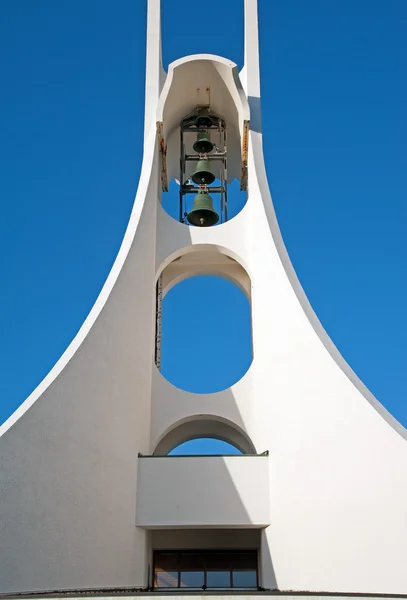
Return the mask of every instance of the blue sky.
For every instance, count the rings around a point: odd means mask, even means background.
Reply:
[[[353,369],[393,415],[407,427],[407,244],[406,240],[407,94],[407,4],[402,0],[259,0],[261,25],[262,107],[266,165],[273,199],[286,246],[302,284],[323,325]],[[0,11],[0,132],[0,186],[2,213],[0,224],[0,265],[2,282],[0,300],[0,422],[4,420],[40,382],[71,341],[97,297],[117,253],[135,195],[141,163],[144,100],[145,2],[141,0],[75,0],[55,2],[51,0],[2,0]],[[246,369],[250,355],[247,305],[237,290],[225,282],[208,279],[181,284],[167,296],[164,311],[165,372],[176,383],[200,392],[202,364],[211,377],[203,383],[216,389],[239,378]],[[163,0],[163,57],[165,65],[183,55],[204,51],[226,56],[243,66],[243,0],[217,0],[216,8],[184,0]],[[197,348],[192,348],[187,334],[195,315],[210,322]],[[238,319],[247,324],[241,330],[235,326]]]

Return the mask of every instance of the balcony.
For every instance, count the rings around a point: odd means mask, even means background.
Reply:
[[[153,456],[139,457],[137,496],[136,525],[150,529],[191,528],[264,528],[270,524],[269,503],[269,473],[268,455],[240,455],[236,456]]]

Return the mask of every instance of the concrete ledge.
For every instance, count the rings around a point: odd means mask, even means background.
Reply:
[[[296,600],[301,597],[304,600],[308,598],[313,600],[324,599],[332,597],[342,600],[357,598],[361,600],[368,600],[373,598],[378,600],[395,599],[403,599],[407,598],[407,594],[391,594],[385,595],[381,594],[337,593],[331,592],[279,591],[261,590],[248,594],[244,591],[232,590],[220,594],[216,591],[211,592],[189,591],[182,591],[178,590],[161,594],[151,591],[132,590],[120,588],[114,589],[109,589],[104,590],[75,590],[40,592],[29,592],[15,595],[0,594],[0,600],[8,600],[28,598],[36,598],[36,600],[47,600],[51,598],[60,598],[65,597],[75,600],[79,600],[85,597],[91,597],[95,599],[112,600],[118,596],[124,597],[128,600],[141,600],[148,596],[152,596],[158,600],[165,600],[168,596],[175,597],[175,596],[186,597],[192,596],[203,600],[210,595],[211,600],[229,600],[231,596],[238,596],[242,599],[249,600],[254,600],[260,596],[263,598],[274,598],[277,596],[283,597],[287,600]]]
[[[191,456],[139,457],[137,495],[136,526],[148,528],[182,528],[186,527],[203,528],[262,528],[268,526],[270,522],[269,497],[268,456]]]

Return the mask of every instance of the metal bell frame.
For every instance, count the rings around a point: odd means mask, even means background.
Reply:
[[[197,106],[195,110],[181,120],[180,127],[180,164],[179,221],[182,223],[188,223],[187,218],[188,213],[186,203],[187,195],[192,194],[204,193],[212,195],[217,193],[220,197],[220,206],[219,223],[225,223],[228,219],[227,188],[227,140],[226,123],[222,118],[215,115],[210,111],[210,106]],[[186,164],[191,161],[196,162],[207,159],[211,162],[215,161],[220,163],[219,176],[219,185],[211,187],[208,185],[197,185],[190,180],[186,180]],[[186,149],[186,143],[191,137],[190,133],[196,135],[206,130],[211,136],[215,151],[209,153],[191,154],[187,154]],[[196,123],[201,110],[206,115],[210,116],[211,126],[197,127]]]

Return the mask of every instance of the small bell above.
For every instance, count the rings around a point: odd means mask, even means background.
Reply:
[[[206,192],[202,192],[195,195],[193,206],[187,217],[190,224],[200,227],[206,227],[214,225],[219,221],[219,214],[214,210],[212,198]]]
[[[209,153],[213,150],[214,146],[210,139],[210,133],[206,131],[202,131],[197,133],[197,139],[193,145],[193,149],[196,153],[201,154],[205,154]]]
[[[214,174],[211,170],[210,162],[207,158],[199,160],[197,163],[196,170],[192,175],[191,178],[194,183],[198,185],[206,185],[210,184],[214,182],[216,178]]]
[[[198,114],[195,120],[195,126],[199,128],[207,128],[212,126],[212,120],[210,116],[209,117],[209,113],[208,109],[204,108],[199,110]]]

